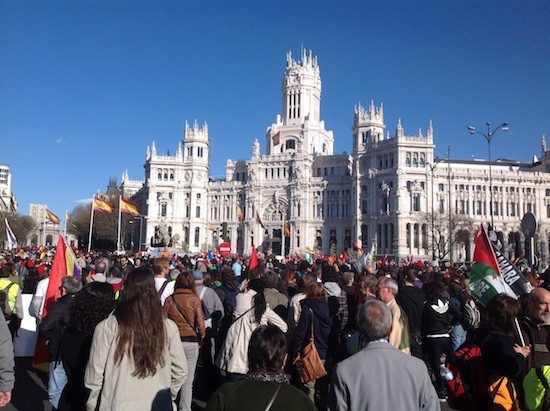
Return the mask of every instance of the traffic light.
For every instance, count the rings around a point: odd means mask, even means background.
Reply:
[[[225,222],[221,224],[222,230],[221,238],[225,241],[229,241],[228,240],[227,223]]]

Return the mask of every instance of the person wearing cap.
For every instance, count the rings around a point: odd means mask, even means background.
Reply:
[[[82,286],[80,279],[71,276],[62,278],[60,289],[61,296],[49,309],[47,314],[43,319],[39,327],[40,333],[46,340],[48,344],[49,372],[48,393],[51,404],[57,409],[62,392],[67,382],[67,376],[63,366],[61,358],[60,345],[63,334],[65,330],[70,324],[70,309],[74,295],[81,290]]]

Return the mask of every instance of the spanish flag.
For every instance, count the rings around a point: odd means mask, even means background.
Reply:
[[[55,224],[59,224],[60,222],[60,221],[59,217],[50,211],[46,209],[45,214],[46,219],[50,221]]]
[[[266,229],[265,228],[265,227],[262,221],[258,212],[257,210],[256,212],[256,223],[260,224],[262,228]]]
[[[132,201],[121,197],[120,200],[120,210],[122,213],[126,213],[131,215],[135,217],[139,216],[140,214],[139,206],[134,202]]]
[[[239,224],[242,224],[244,217],[244,215],[240,206],[237,206],[237,211],[236,211],[239,222]]]
[[[283,232],[285,237],[289,237],[291,236],[291,232],[290,223],[287,219],[286,221],[285,219],[283,227]]]
[[[98,198],[94,198],[93,203],[93,207],[94,211],[100,211],[111,214],[113,211],[113,204],[105,200]]]

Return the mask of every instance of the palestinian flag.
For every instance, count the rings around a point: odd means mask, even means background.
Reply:
[[[486,226],[482,224],[476,236],[474,253],[469,285],[469,289],[471,293],[482,305],[486,306],[493,297],[500,293],[504,293],[516,299],[523,294],[531,291],[529,284],[525,278],[517,268],[513,267],[500,251],[496,249],[489,237]]]

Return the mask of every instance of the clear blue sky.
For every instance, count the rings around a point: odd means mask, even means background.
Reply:
[[[212,144],[212,176],[223,176],[226,159],[249,159],[253,138],[258,138],[265,153],[265,130],[281,111],[281,83],[287,50],[298,56],[302,45],[318,56],[323,84],[321,115],[328,129],[334,131],[336,153],[350,152],[354,104],[383,103],[387,128],[393,134],[399,117],[407,134],[413,135],[433,120],[437,155],[443,156],[449,143],[453,159],[487,158],[487,142],[480,136],[470,136],[465,128],[471,124],[482,128],[487,120],[496,125],[508,120],[510,133],[494,135],[493,158],[505,157],[525,161],[540,155],[540,138],[545,133],[550,142],[550,2],[546,1],[195,1],[0,1],[0,162],[11,166],[13,191],[19,202],[19,214],[28,214],[29,203],[43,203],[60,216],[97,191],[105,189],[110,177],[119,178],[126,168],[132,179],[142,179],[146,148],[155,139],[158,151],[174,153],[183,135],[184,121],[208,122]]]

